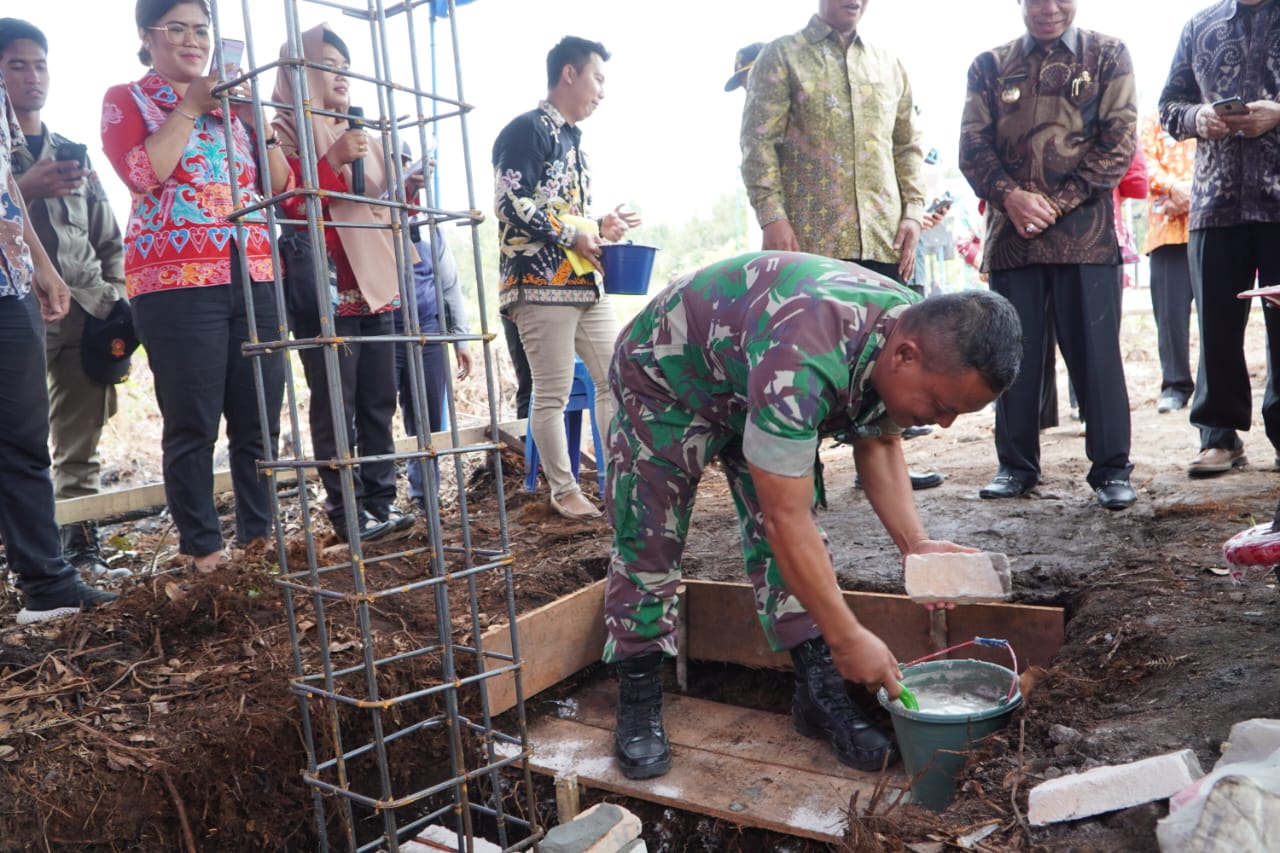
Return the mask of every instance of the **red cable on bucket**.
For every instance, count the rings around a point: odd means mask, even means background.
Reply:
[[[1016,691],[1018,682],[1018,668],[1016,654],[1007,639],[975,637],[972,639],[916,659],[902,665],[907,667],[930,660],[967,646],[976,645],[990,647],[1004,647],[1010,653],[1012,661],[1013,679],[1005,699],[1006,702],[1010,701]]]

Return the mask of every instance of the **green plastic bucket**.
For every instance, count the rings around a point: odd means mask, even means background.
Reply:
[[[1009,669],[986,661],[964,659],[933,661],[903,667],[903,684],[914,692],[920,700],[921,711],[908,710],[897,700],[889,700],[884,687],[878,691],[877,698],[891,716],[905,770],[914,781],[911,787],[913,801],[936,811],[946,808],[954,796],[955,778],[963,766],[970,743],[1004,727],[1022,699],[1015,674]],[[960,704],[972,705],[974,710],[929,711],[930,698],[943,693],[953,696]]]

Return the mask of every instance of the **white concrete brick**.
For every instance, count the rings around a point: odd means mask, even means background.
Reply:
[[[422,830],[415,840],[401,844],[399,848],[404,853],[439,853],[443,850],[458,851],[458,836],[454,830],[438,825],[431,825]],[[476,838],[474,842],[474,853],[501,853],[502,848],[482,838]]]
[[[641,823],[638,817],[626,809],[611,803],[601,803],[584,811],[571,821],[551,829],[539,846],[543,853],[620,853],[625,850],[632,853],[638,849],[632,845],[641,834]]]
[[[913,601],[932,602],[979,603],[1008,600],[1012,591],[1008,556],[998,553],[984,552],[980,553],[932,553],[907,556],[905,561],[904,576],[906,593]]]
[[[1061,777],[1044,782],[1030,790],[1028,820],[1033,826],[1082,818],[1170,797],[1205,774],[1192,750],[1188,749],[1120,765],[1100,767],[1081,773]]]

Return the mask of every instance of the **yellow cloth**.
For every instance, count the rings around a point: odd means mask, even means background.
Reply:
[[[599,224],[594,220],[583,217],[571,215],[559,217],[562,223],[573,226],[595,236],[599,235]],[[577,275],[586,275],[596,270],[595,265],[572,250],[566,248],[565,251],[572,268]]]

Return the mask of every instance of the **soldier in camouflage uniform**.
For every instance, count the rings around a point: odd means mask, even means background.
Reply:
[[[891,741],[863,718],[850,701],[843,678],[897,695],[900,672],[888,647],[858,623],[840,596],[827,543],[814,511],[818,441],[834,435],[851,442],[869,501],[903,554],[959,549],[957,545],[928,539],[914,505],[899,435],[904,425],[950,424],[957,415],[989,405],[1015,378],[1021,347],[1017,316],[1008,301],[982,290],[921,299],[909,289],[853,264],[807,254],[765,251],[729,259],[671,283],[622,332],[609,375],[617,410],[610,433],[607,502],[615,530],[605,609],[608,638],[603,659],[619,664],[620,693],[616,754],[625,776],[645,779],[667,772],[671,757],[661,718],[660,660],[676,653],[676,589],[681,577],[681,557],[698,482],[708,462],[721,460],[741,523],[747,573],[756,591],[757,613],[772,648],[791,651],[797,676],[793,721],[800,734],[828,738],[842,762],[865,769],[878,769],[894,756]]]

